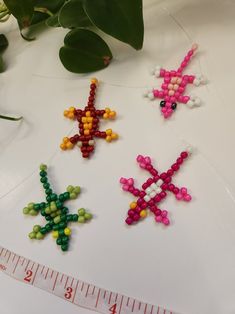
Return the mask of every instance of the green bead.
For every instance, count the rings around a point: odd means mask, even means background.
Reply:
[[[72,221],[78,221],[78,215],[77,214],[73,214],[72,217]]]
[[[64,229],[67,225],[67,223],[62,221],[62,222],[59,223],[59,229]]]
[[[34,203],[32,202],[28,204],[28,208],[30,209],[34,209]]]
[[[46,207],[46,203],[45,202],[41,202],[40,205],[40,209],[44,209]]]
[[[84,208],[80,208],[78,211],[78,215],[80,216],[84,216],[86,212]]]
[[[52,227],[50,223],[47,223],[45,226],[45,227],[48,232],[52,230]]]
[[[58,197],[54,192],[52,195],[51,193],[51,201],[56,201]]]
[[[43,177],[47,176],[47,172],[43,170],[41,171],[39,172],[41,173],[39,173],[41,177]]]
[[[33,231],[36,233],[40,231],[41,227],[40,225],[36,225],[33,227]]]
[[[28,214],[29,214],[30,209],[28,207],[24,207],[23,209],[23,213],[27,215]]]
[[[63,215],[60,216],[62,222],[63,221],[67,221],[67,216],[63,214]]]
[[[72,191],[73,193],[74,187],[71,185],[70,185],[66,188],[67,192],[71,193]]]
[[[56,203],[57,208],[60,209],[64,206],[63,205],[61,201],[57,200]]]
[[[48,214],[52,213],[51,212],[51,208],[50,207],[46,207],[45,209],[45,213]]]
[[[40,209],[40,204],[35,204],[34,207],[35,210],[39,211]]]
[[[41,234],[43,234],[43,235],[47,233],[47,231],[45,227],[42,227],[40,230]]]
[[[30,232],[28,235],[30,239],[35,239],[36,237],[36,233],[34,232]]]
[[[43,184],[44,189],[46,189],[50,188],[50,184],[47,182]]]
[[[53,189],[49,188],[45,190],[45,192],[47,195],[51,195],[52,194],[52,190]]]
[[[61,245],[62,243],[62,238],[60,236],[59,239],[58,237],[56,241],[57,245]]]
[[[41,215],[44,216],[46,215],[46,213],[44,209],[41,210]]]
[[[55,217],[53,221],[54,221],[55,224],[57,224],[61,221],[61,217],[59,215]]]
[[[77,198],[77,194],[73,192],[71,193],[70,194],[70,199],[76,199]]]
[[[61,247],[62,251],[67,251],[68,249],[68,244],[62,244]]]
[[[37,232],[36,235],[36,239],[40,240],[44,238],[44,236],[41,232]]]
[[[52,220],[51,219],[50,215],[46,215],[48,216],[45,216],[45,219],[48,221]]]
[[[62,244],[67,244],[69,241],[69,237],[65,236],[64,235],[61,239]]]
[[[69,214],[68,216],[67,214],[67,221],[73,221],[73,215]]]
[[[50,214],[51,218],[55,218],[57,215],[58,217],[57,212],[53,212]]]
[[[69,192],[66,192],[62,195],[64,196],[64,200],[68,200],[70,196]]]
[[[93,216],[91,213],[85,213],[85,216],[84,216],[86,220],[91,220]]]
[[[59,195],[59,199],[62,203],[65,199],[64,198],[64,195],[62,194]]]
[[[41,171],[46,171],[47,169],[47,165],[43,164],[41,164],[40,167],[39,167]]]
[[[40,181],[43,183],[46,183],[48,181],[47,177],[41,177]]]
[[[79,216],[77,221],[79,222],[77,223],[85,223],[85,217],[83,216]]]
[[[36,216],[38,213],[36,210],[32,209],[29,211],[29,215]]]
[[[78,195],[79,194],[81,190],[80,186],[76,186],[73,191],[75,193]]]
[[[62,214],[67,214],[68,212],[68,208],[64,207],[63,207],[61,211]]]
[[[51,200],[51,196],[49,194],[46,198],[46,199],[49,204]]]
[[[58,230],[59,236],[64,236],[64,230],[63,229],[60,229]]]
[[[57,224],[55,226],[54,224],[52,228],[54,231],[58,231],[59,229],[59,225]]]
[[[60,210],[58,210],[55,212],[56,216],[61,214],[63,212]]]

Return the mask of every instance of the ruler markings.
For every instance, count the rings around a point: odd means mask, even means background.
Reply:
[[[63,273],[60,280],[61,284],[62,283],[64,275]]]
[[[108,299],[108,304],[110,304],[112,296],[112,292],[110,292],[109,301]]]
[[[59,273],[57,272],[54,282],[53,286],[52,291],[54,291],[56,284]]]
[[[87,297],[90,286],[88,283],[87,289],[85,295],[85,297]]]
[[[72,303],[74,303],[74,301],[76,294],[79,282],[79,280],[77,280],[76,286],[74,292],[73,298],[72,299]]]
[[[16,256],[14,253],[12,260],[13,263]]]
[[[121,300],[119,312],[118,314],[120,314],[122,309],[123,300],[124,296],[122,294]]]
[[[134,299],[132,307],[132,313],[134,311],[135,303],[135,299]]]
[[[65,283],[64,288],[66,288],[69,277],[67,275]]]
[[[34,282],[39,268],[39,264],[37,264],[37,265],[34,277],[32,281],[32,286]]]
[[[153,312],[153,310],[154,306],[152,305],[150,314],[154,313]]]
[[[96,286],[93,286],[92,295],[94,295],[95,287]]]
[[[7,264],[8,264],[11,254],[11,252],[9,252],[9,255],[7,260]]]
[[[47,279],[48,271],[49,273],[49,269],[48,267],[45,275],[45,281]]]
[[[25,270],[26,271],[28,266],[30,262],[30,261],[29,259],[26,265]]]
[[[96,308],[97,308],[99,300],[100,294],[101,289],[99,289],[97,296],[95,307]]]
[[[13,273],[14,274],[19,262],[20,258],[20,257],[19,255],[16,263],[16,264],[14,268]]]

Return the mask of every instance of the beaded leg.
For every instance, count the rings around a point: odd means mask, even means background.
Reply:
[[[187,189],[183,187],[180,189],[171,183],[173,175],[179,170],[185,159],[187,159],[191,151],[192,150],[188,149],[182,152],[175,162],[167,171],[160,174],[158,172],[152,165],[150,157],[145,157],[141,155],[137,156],[137,161],[141,168],[146,170],[152,175],[142,184],[142,188],[141,190],[134,188],[134,182],[133,178],[128,179],[121,177],[120,182],[122,185],[122,189],[131,193],[137,197],[137,200],[132,202],[128,211],[126,221],[127,225],[131,225],[146,217],[147,215],[147,208],[154,214],[156,223],[162,223],[167,226],[171,223],[168,217],[168,211],[159,209],[159,203],[164,200],[167,196],[167,192],[169,191],[174,193],[177,200],[184,200],[188,202],[191,200],[191,196],[188,194]]]

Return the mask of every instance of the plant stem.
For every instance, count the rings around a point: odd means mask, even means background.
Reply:
[[[42,7],[34,7],[34,11],[37,12],[39,12],[47,14],[50,16],[53,16],[54,14],[46,8]]]
[[[0,119],[4,119],[14,121],[18,121],[22,119],[23,117],[22,116],[17,118],[13,117],[6,116],[2,115],[0,115]]]

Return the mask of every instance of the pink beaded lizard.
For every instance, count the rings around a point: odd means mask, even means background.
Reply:
[[[169,118],[177,106],[177,102],[186,104],[190,107],[199,106],[200,104],[200,99],[195,96],[188,96],[184,95],[185,88],[189,84],[193,84],[196,86],[206,83],[205,78],[201,75],[183,75],[182,73],[184,69],[188,64],[198,47],[198,44],[193,44],[192,48],[189,51],[182,62],[180,66],[177,70],[168,71],[158,66],[153,70],[152,74],[158,77],[164,78],[164,82],[161,86],[161,90],[156,89],[154,88],[149,90],[143,95],[151,100],[154,100],[154,98],[158,98],[163,99],[160,103],[162,113],[165,118]]]
[[[122,184],[122,189],[129,192],[135,196],[138,197],[137,201],[132,202],[128,211],[128,216],[125,221],[129,225],[138,222],[141,218],[145,218],[147,215],[147,207],[155,216],[156,222],[161,223],[165,225],[169,225],[170,221],[168,217],[168,211],[159,209],[158,205],[167,195],[167,191],[174,193],[177,200],[182,200],[187,202],[191,201],[191,196],[185,187],[179,188],[171,183],[173,175],[179,170],[181,165],[191,152],[190,147],[180,154],[176,161],[167,171],[160,174],[158,172],[152,165],[151,158],[140,155],[137,157],[137,161],[140,167],[146,170],[153,176],[146,180],[142,186],[142,191],[134,186],[134,179],[132,178],[127,179],[122,177],[119,182]]]

